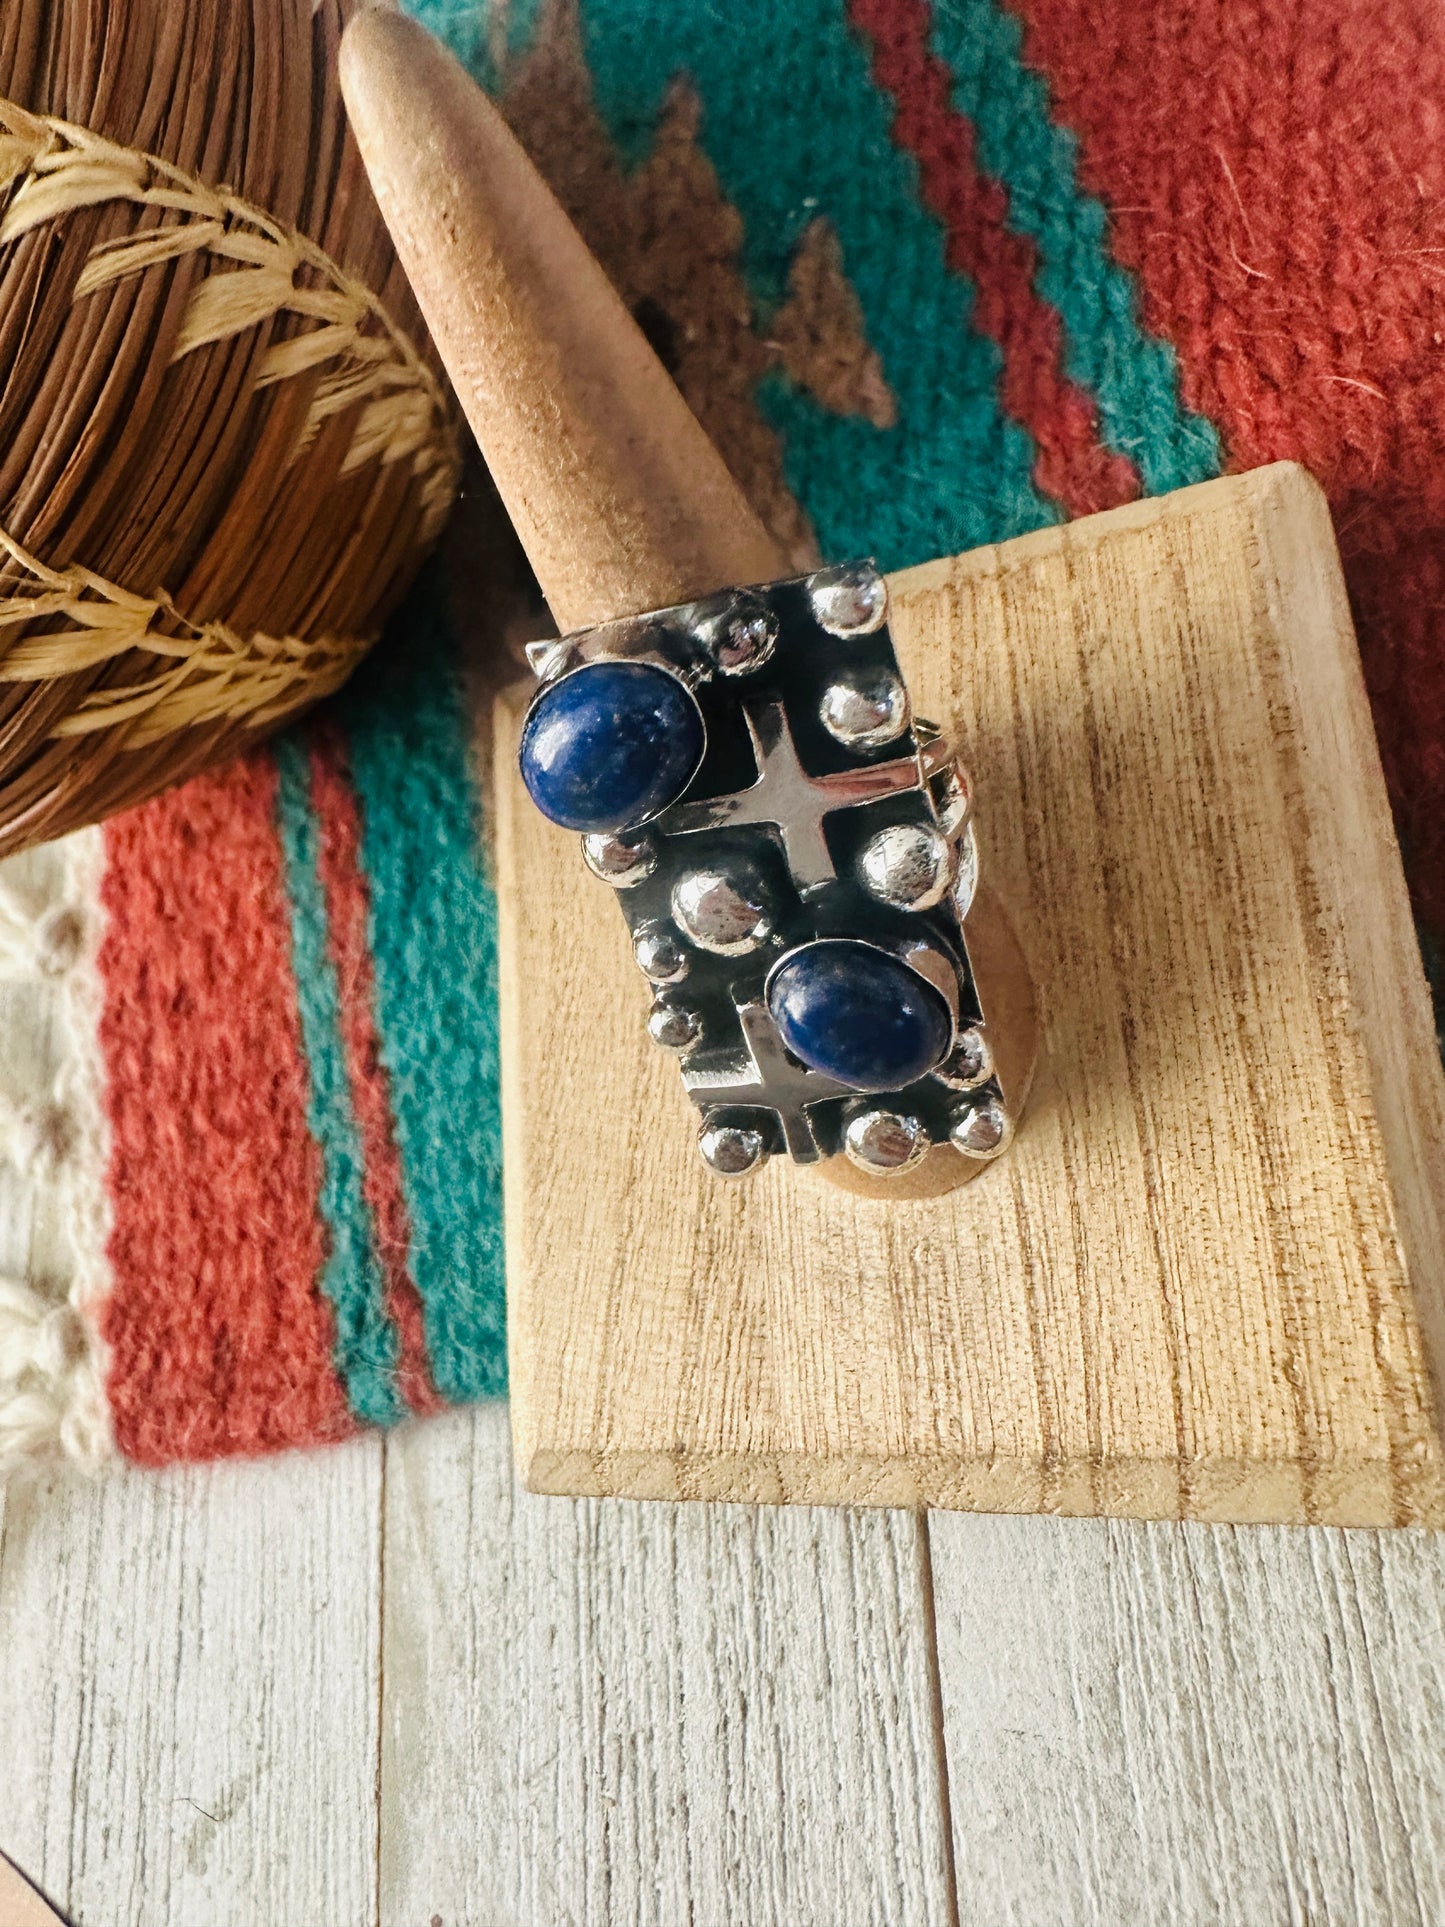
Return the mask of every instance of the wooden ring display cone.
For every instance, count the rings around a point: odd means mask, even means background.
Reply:
[[[514,710],[499,710],[496,807],[501,911],[510,1366],[514,1437],[521,1474],[539,1490],[661,1497],[860,1502],[1226,1519],[1441,1523],[1445,1491],[1437,1370],[1445,1348],[1441,1239],[1445,1088],[1327,513],[1308,476],[1281,465],[908,571],[892,580],[896,643],[918,708],[960,731],[983,799],[989,872],[1004,879],[1040,994],[1046,1040],[1039,1089],[1016,1146],[976,1184],[880,1205],[772,1166],[746,1187],[724,1188],[697,1164],[681,1091],[626,1011],[641,995],[613,904],[517,793]],[[380,12],[357,20],[343,50],[343,84],[375,189],[436,340],[561,625],[568,627],[781,573],[780,558],[598,269],[479,92],[419,28]]]

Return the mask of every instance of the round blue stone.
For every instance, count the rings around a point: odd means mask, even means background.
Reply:
[[[678,679],[657,666],[628,662],[595,662],[540,691],[527,714],[520,750],[521,775],[535,804],[553,822],[584,833],[622,832],[648,821],[680,796],[701,762],[704,745],[703,721],[697,703]]]
[[[829,938],[809,943],[781,965],[773,975],[768,992],[769,1010],[786,1047],[807,1066],[858,1090],[875,1092],[900,1088],[928,1074],[941,1060],[951,1043],[952,1017],[942,994],[901,961],[860,941]]]

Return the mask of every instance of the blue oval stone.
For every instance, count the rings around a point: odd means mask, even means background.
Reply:
[[[526,717],[520,751],[521,774],[534,803],[549,819],[567,828],[587,833],[624,831],[648,821],[680,796],[701,762],[705,731],[698,705],[679,679],[653,665],[628,662],[595,662],[538,693]]]
[[[827,938],[807,944],[777,969],[767,993],[771,1014],[786,1047],[808,1067],[859,1090],[873,1092],[896,1089],[923,1077],[941,1061],[951,1041],[952,1017],[942,994],[901,961],[857,940]]]

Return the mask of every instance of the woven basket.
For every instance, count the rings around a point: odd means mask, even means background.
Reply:
[[[339,684],[372,641],[442,523],[457,486],[457,429],[440,374],[349,138],[336,80],[336,52],[351,0],[108,0],[7,0],[0,8],[0,855],[104,817],[244,747]]]

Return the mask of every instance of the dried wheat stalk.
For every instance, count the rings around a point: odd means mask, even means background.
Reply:
[[[54,726],[56,737],[75,737],[122,727],[131,746],[152,744],[174,731],[225,719],[269,725],[339,687],[369,647],[367,638],[302,640],[254,632],[243,637],[219,621],[190,624],[164,592],[150,598],[140,597],[75,564],[61,571],[49,569],[0,529],[0,548],[23,570],[27,587],[0,600],[0,635],[19,624],[29,628],[41,617],[63,617],[63,625],[28,635],[0,658],[0,682],[45,682],[134,651],[148,654],[172,665],[136,683],[94,690]]]

